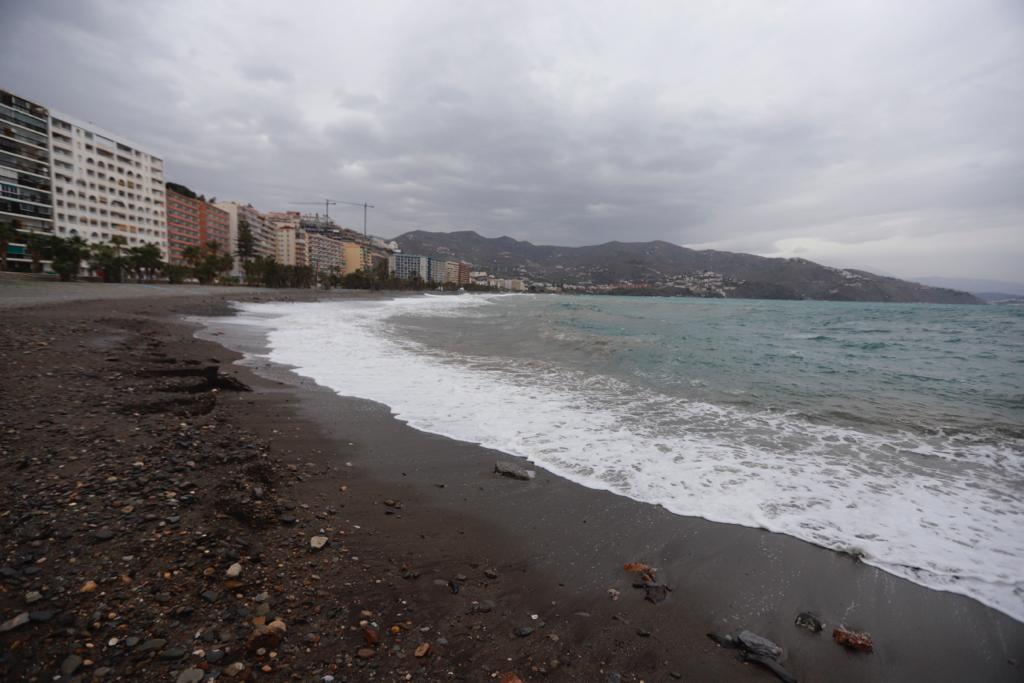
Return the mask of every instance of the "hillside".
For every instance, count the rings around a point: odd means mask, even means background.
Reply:
[[[901,302],[958,303],[981,304],[981,300],[965,292],[928,286],[857,270],[831,268],[803,259],[767,258],[749,254],[709,250],[695,250],[662,241],[636,243],[616,242],[580,247],[536,245],[506,237],[488,238],[471,231],[449,232],[412,231],[394,238],[404,252],[433,256],[461,258],[472,263],[474,268],[498,275],[515,275],[555,284],[615,285],[624,281],[648,285],[662,293],[686,276],[711,271],[722,276],[721,295],[740,298],[769,298]]]

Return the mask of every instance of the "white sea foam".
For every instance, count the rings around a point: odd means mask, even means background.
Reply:
[[[365,398],[388,405],[398,418],[419,429],[526,457],[539,466],[575,482],[662,506],[676,513],[782,532],[825,547],[861,554],[868,563],[932,588],[966,594],[1024,622],[1024,506],[1022,457],[1010,447],[899,433],[882,435],[813,423],[782,412],[752,412],[640,391],[610,378],[579,373],[548,365],[453,355],[427,349],[394,334],[388,319],[404,313],[459,317],[491,304],[491,298],[479,296],[428,296],[382,301],[264,304],[246,304],[237,322],[266,328],[271,361],[293,366],[296,371],[341,394]]]

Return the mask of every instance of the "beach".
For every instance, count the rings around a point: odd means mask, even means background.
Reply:
[[[1,348],[4,376],[0,431],[2,561],[0,623],[21,622],[0,633],[0,674],[5,679],[190,680],[186,672],[219,670],[229,677],[258,680],[499,680],[512,672],[524,681],[775,680],[771,672],[706,637],[752,631],[784,648],[783,667],[799,681],[1020,680],[1024,625],[965,596],[929,590],[843,555],[784,535],[690,517],[570,482],[540,470],[527,482],[494,474],[495,462],[516,459],[475,445],[417,431],[394,419],[385,405],[341,396],[262,360],[239,365],[240,351],[259,354],[265,341],[232,323],[230,301],[270,301],[383,295],[239,289],[73,285],[26,282],[0,284]],[[840,626],[872,634],[874,653],[849,651],[832,642],[832,629]],[[652,599],[638,576],[622,569],[630,561],[651,565],[664,592]],[[817,634],[794,625],[798,613],[818,614],[825,628]],[[202,326],[194,318],[224,317]]]

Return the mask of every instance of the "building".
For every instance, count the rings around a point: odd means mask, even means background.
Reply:
[[[441,284],[445,282],[447,260],[431,257],[427,257],[427,275],[424,279],[429,282],[434,283]]]
[[[471,275],[472,269],[472,265],[469,263],[461,260],[458,264],[458,270],[457,281],[460,286],[469,284],[473,281]]]
[[[343,255],[344,265],[342,273],[346,275],[361,270],[368,273],[372,270],[373,262],[369,245],[364,244],[353,241],[346,240],[341,242],[343,251]]]
[[[389,260],[389,271],[395,278],[405,280],[411,279],[415,276],[424,279],[421,273],[421,262],[426,258],[417,255],[395,252],[390,255]]]
[[[229,214],[197,195],[186,187],[172,183],[167,183],[167,202],[168,262],[173,263],[184,263],[183,251],[189,247],[208,247],[215,244],[221,252],[227,252],[229,243]]]
[[[456,261],[445,261],[444,266],[444,277],[443,282],[445,283],[458,284],[459,272],[459,263]]]
[[[54,232],[61,237],[77,235],[92,243],[106,243],[116,236],[124,237],[127,247],[153,244],[159,247],[164,259],[168,256],[164,169],[163,160],[137,144],[88,122],[51,110],[49,131],[54,197]]]
[[[261,256],[271,258],[276,258],[276,233],[270,222],[250,204],[243,204],[238,201],[215,202],[216,207],[226,212],[228,216],[228,239],[229,253],[237,257],[238,245],[238,231],[241,224],[247,225],[253,240],[253,256]],[[242,259],[236,258],[233,274],[242,275]]]
[[[343,243],[333,237],[318,233],[306,233],[309,257],[309,263],[317,273],[334,274],[341,273],[344,266]]]
[[[199,207],[200,243],[202,247],[217,244],[221,252],[226,252],[229,242],[230,220],[228,214],[211,203],[200,197],[198,206]]]
[[[308,246],[306,233],[301,226],[301,213],[293,211],[286,212],[269,212],[264,216],[266,220],[275,230],[275,259],[279,264],[294,266],[305,266],[309,263]]]
[[[174,191],[168,188],[166,197],[168,262],[174,264],[179,264],[185,262],[184,253],[187,248],[200,246],[199,212],[196,200],[183,194]]]
[[[46,108],[0,89],[0,220],[16,222],[17,229],[24,233],[54,234],[52,183],[49,144],[49,113]],[[31,260],[24,243],[15,240],[8,246],[8,268],[28,269]]]

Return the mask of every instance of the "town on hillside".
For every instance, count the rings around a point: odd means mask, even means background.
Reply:
[[[209,198],[182,184],[166,181],[164,160],[160,154],[111,131],[0,89],[0,270],[55,273],[65,280],[83,276],[115,281],[131,277],[143,281],[161,278],[171,282],[240,283],[287,287],[318,286],[467,289],[522,291],[528,286],[520,277],[494,277],[457,257],[440,258],[403,252],[397,243],[339,225],[325,210],[323,214],[292,211],[259,212],[250,202]]]

